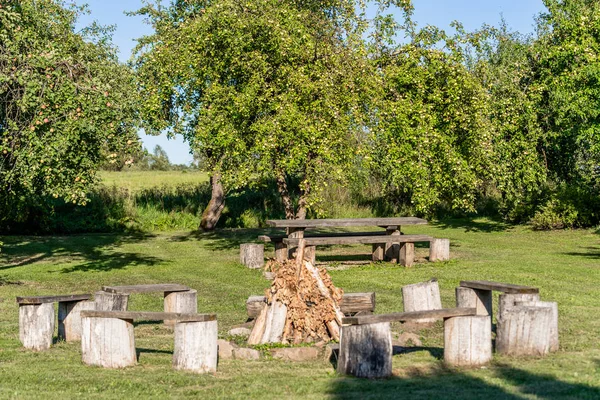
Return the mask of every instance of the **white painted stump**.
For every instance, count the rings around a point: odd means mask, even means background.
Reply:
[[[552,310],[552,318],[550,324],[550,328],[548,332],[550,345],[549,351],[553,352],[559,350],[558,320],[558,307],[556,302],[534,301],[525,301],[521,302],[516,302],[516,305],[519,306],[550,307]]]
[[[450,259],[450,239],[445,239],[435,238],[430,241],[430,252],[429,261],[446,261]]]
[[[508,294],[504,293],[499,295],[499,302],[498,315],[497,319],[499,320],[502,318],[502,314],[505,309],[514,307],[517,302],[528,301],[540,301],[539,293],[529,294]]]
[[[43,304],[24,305],[26,304],[19,305],[19,338],[24,347],[32,350],[39,351],[49,349],[52,343],[55,326],[55,320],[54,307],[53,303],[41,303]]]
[[[429,280],[431,281],[408,285],[402,287],[402,294],[405,313],[406,312],[432,310],[442,309],[439,287],[437,280]],[[436,321],[438,319],[432,318],[425,318],[423,319],[415,320],[414,323],[431,323]]]
[[[95,292],[94,299],[95,305],[95,309],[99,311],[125,311],[127,310],[129,294],[111,293],[103,291]]]
[[[401,243],[399,251],[399,264],[406,267],[410,267],[413,266],[415,257],[415,247],[414,243]]]
[[[491,318],[491,316],[466,316],[449,318],[444,321],[444,363],[454,366],[467,366],[471,367],[484,365],[490,362],[492,357]]]
[[[177,322],[175,325],[175,332],[173,360],[173,368],[180,370],[185,370],[200,373],[216,373],[218,349],[217,340],[218,334],[217,321],[208,321],[206,322]]]
[[[69,342],[81,340],[82,323],[80,313],[83,310],[95,310],[95,301],[68,301],[58,303],[58,339]]]
[[[133,320],[128,320],[116,318],[84,317],[82,320],[82,335],[81,339],[82,347],[82,360],[85,364],[99,366],[106,368],[123,368],[129,366],[135,365],[137,360],[136,355],[133,324]]]
[[[185,313],[197,313],[197,290],[192,290],[186,291],[164,292],[164,312]],[[175,320],[164,320],[164,324],[168,326],[175,326]]]
[[[542,356],[548,354],[550,347],[550,336],[548,333],[551,328],[552,316],[553,311],[551,307],[543,307],[513,306],[515,307],[505,308],[499,317],[497,326],[496,349],[498,353],[507,355],[520,356]]]
[[[341,331],[340,346],[337,372],[341,374],[354,376],[362,378],[382,378],[390,376],[392,372],[392,340],[389,322],[371,324],[342,326]]]
[[[259,244],[247,243],[240,245],[240,263],[252,269],[261,269],[264,265],[264,244]]]
[[[491,290],[485,290],[473,289],[465,287],[457,287],[455,291],[456,295],[456,306],[462,308],[476,308],[477,315],[488,316],[493,316],[492,299],[493,299]]]

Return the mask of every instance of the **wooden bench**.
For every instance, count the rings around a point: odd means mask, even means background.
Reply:
[[[50,348],[52,343],[55,325],[54,303],[58,303],[58,338],[69,342],[79,340],[81,336],[81,325],[80,314],[81,310],[94,308],[94,303],[90,301],[91,294],[76,294],[74,295],[38,296],[26,297],[17,297],[16,300],[19,306],[19,338],[24,347],[38,351]]]
[[[128,298],[130,294],[159,292],[164,292],[164,312],[179,313],[197,313],[197,291],[187,286],[178,284],[167,283],[163,284],[129,285],[123,286],[103,286],[102,291],[96,293],[96,301],[99,305],[98,310],[112,311],[117,310],[125,311],[127,308]],[[174,321],[170,320],[165,320],[165,325],[174,325]],[[119,303],[120,307],[114,307],[115,303]]]
[[[540,302],[539,289],[534,287],[487,281],[461,281],[460,287],[456,288],[457,307],[476,307],[478,315],[486,315],[492,317],[492,291],[500,291],[497,324],[496,349],[498,353],[509,355],[526,356],[542,356],[551,351],[557,351],[559,347],[558,328],[558,307],[556,302]]]
[[[447,240],[445,239],[436,239],[427,235],[387,235],[376,232],[362,232],[358,233],[350,233],[322,234],[306,236],[302,239],[305,241],[305,254],[308,254],[311,260],[314,264],[315,246],[330,245],[372,244],[372,257],[373,261],[380,261],[393,259],[394,254],[399,254],[398,261],[402,266],[411,266],[414,262],[414,243],[422,242],[426,242],[430,244],[430,260],[443,260],[447,259],[446,252],[443,247],[437,244],[437,240]],[[258,238],[265,242],[271,242],[275,243],[276,257],[280,262],[287,256],[286,249],[297,247],[301,238],[290,238],[283,236],[273,236],[263,235]]]
[[[345,293],[342,298],[340,305],[341,312],[347,315],[352,315],[357,314],[364,315],[373,313],[375,308],[375,292],[370,292],[368,293]],[[254,295],[249,297],[246,304],[248,319],[256,319],[266,304],[266,296]]]
[[[121,368],[133,365],[137,362],[133,324],[133,320],[149,320],[153,321],[170,320],[175,321],[174,340],[173,368],[200,373],[215,372],[217,363],[217,341],[218,331],[216,314],[209,314],[158,312],[108,311],[82,311],[82,361],[88,365],[95,365],[107,368]]]
[[[477,316],[475,308],[455,308],[447,309],[348,317],[342,319],[340,350],[337,369],[339,373],[364,378],[382,378],[392,375],[392,340],[390,328],[390,322],[396,321],[403,322],[435,318],[444,320],[444,359],[447,364],[458,366],[474,366],[486,364],[492,359],[491,321],[489,316]]]

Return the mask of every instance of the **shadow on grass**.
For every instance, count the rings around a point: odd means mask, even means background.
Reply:
[[[479,232],[483,233],[502,232],[511,229],[511,225],[499,220],[482,220],[471,218],[458,218],[456,219],[444,219],[432,223],[432,225],[442,229],[463,229],[467,232]]]
[[[114,250],[124,244],[141,242],[151,237],[150,235],[95,234],[88,235],[80,235],[53,237],[29,237],[13,236],[3,237],[4,244],[0,256],[0,270],[4,270],[27,266],[39,262],[55,259],[82,261],[75,266],[62,269],[62,273],[97,271],[106,271],[141,265],[151,266],[163,261],[156,257],[145,255],[141,253],[116,251]]]
[[[594,259],[600,259],[600,247],[585,247],[580,249],[584,250],[588,250],[587,251],[575,252],[569,252],[563,253],[563,254],[571,256],[582,257]]]
[[[372,380],[349,377],[342,377],[335,381],[328,393],[331,398],[338,399],[400,398],[421,399],[528,399],[534,397],[538,399],[600,399],[600,388],[582,384],[566,382],[558,379],[554,376],[534,373],[504,365],[492,367],[496,380],[501,380],[508,383],[512,387],[510,392],[505,388],[492,384],[474,376],[463,370],[454,370],[446,367],[440,362],[433,368],[421,369],[417,367],[410,367],[393,373],[400,375],[385,379]]]

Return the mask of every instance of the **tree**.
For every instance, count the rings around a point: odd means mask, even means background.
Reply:
[[[25,218],[23,207],[44,202],[48,198],[57,198],[77,204],[86,204],[88,189],[96,182],[96,170],[105,159],[116,159],[139,146],[134,124],[135,102],[132,75],[128,68],[118,63],[114,49],[110,44],[108,31],[96,26],[84,30],[82,34],[75,33],[75,23],[83,8],[66,7],[60,0],[17,0],[1,2],[0,12],[0,184],[3,189],[0,193],[0,218]]]
[[[144,118],[148,132],[165,130],[185,136],[210,171],[213,194],[200,226],[205,229],[213,228],[224,205],[225,188],[234,189],[268,176],[277,180],[287,218],[304,218],[308,208],[318,209],[319,193],[331,176],[340,176],[346,163],[353,158],[357,138],[364,126],[361,118],[370,75],[360,45],[363,26],[355,14],[355,2],[347,0],[301,1],[260,0],[244,3],[235,0],[176,2],[166,9],[149,4],[138,12],[148,16],[155,30],[154,34],[140,40],[135,63],[144,100]],[[288,186],[292,176],[299,179],[300,198],[297,205],[293,204]]]

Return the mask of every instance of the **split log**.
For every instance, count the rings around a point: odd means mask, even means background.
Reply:
[[[58,303],[58,338],[69,342],[81,340],[81,336],[82,324],[80,312],[83,310],[95,310],[95,301],[66,301]]]
[[[517,301],[515,305],[519,306],[550,307],[552,310],[552,318],[550,324],[550,328],[548,332],[550,345],[549,351],[553,352],[559,350],[558,320],[558,307],[556,302],[534,301],[525,301],[521,302]]]
[[[415,247],[414,243],[407,242],[400,245],[399,254],[399,264],[406,267],[411,267],[414,265],[415,253]]]
[[[85,364],[100,366],[106,368],[122,368],[136,364],[136,358],[135,343],[133,327],[133,320],[127,319],[96,317],[82,317],[82,359]]]
[[[268,307],[263,336],[260,343],[277,343],[281,342],[286,323],[287,311],[287,307],[282,303],[276,300]]]
[[[112,293],[104,291],[99,291],[94,294],[95,309],[99,311],[125,311],[127,310],[129,295],[122,293]]]
[[[466,316],[449,318],[444,321],[444,363],[454,366],[479,366],[484,365],[490,362],[492,358],[491,317],[479,315],[477,316]]]
[[[340,374],[356,376],[362,378],[383,378],[392,375],[392,340],[389,322],[371,324],[342,326],[341,331],[341,335],[339,355],[337,370]]]
[[[549,333],[552,323],[552,315],[553,311],[551,307],[542,307],[514,306],[509,308],[505,308],[499,316],[497,327],[496,348],[497,352],[501,354],[517,356],[541,356],[547,354],[550,348],[550,337]]]
[[[491,317],[493,313],[492,308],[492,290],[481,290],[462,287],[458,287],[455,289],[456,297],[456,306],[460,308],[477,308],[477,315],[487,316]]]
[[[24,304],[19,304],[19,338],[24,347],[36,351],[46,350],[51,347],[55,326],[55,320],[54,307],[53,303],[43,303],[30,305]]]
[[[437,279],[431,279],[430,281],[408,285],[402,287],[402,293],[404,308],[405,312],[432,310],[442,309],[439,287]],[[427,318],[425,319],[417,320],[416,323],[431,323],[436,321],[438,319],[432,318]]]
[[[193,314],[197,313],[197,290],[191,290],[186,291],[168,292],[164,292],[164,312],[183,313],[189,313]],[[174,326],[176,321],[174,320],[164,320],[164,324],[168,326]]]
[[[260,344],[265,331],[265,328],[267,317],[269,310],[267,306],[263,307],[263,308],[255,322],[254,326],[248,339],[248,345],[255,345]]]
[[[240,263],[252,269],[261,269],[264,265],[264,244],[259,244],[247,243],[240,245]]]
[[[340,336],[339,327],[341,326],[344,316],[336,302],[332,299],[328,289],[323,282],[319,274],[318,269],[308,262],[304,262],[304,266],[311,275],[316,282],[319,291],[324,298],[330,299],[334,309],[335,316],[335,320],[326,323],[328,329],[331,336],[334,340],[339,340]]]
[[[446,261],[450,259],[450,239],[445,239],[435,238],[430,241],[430,250],[429,261]]]
[[[248,318],[253,319],[258,317],[262,310],[266,305],[266,296],[253,295],[248,298],[246,302],[246,306]]]
[[[180,370],[185,370],[200,373],[216,373],[218,350],[218,332],[217,321],[207,321],[205,322],[179,322],[175,323],[173,362],[173,368]]]

